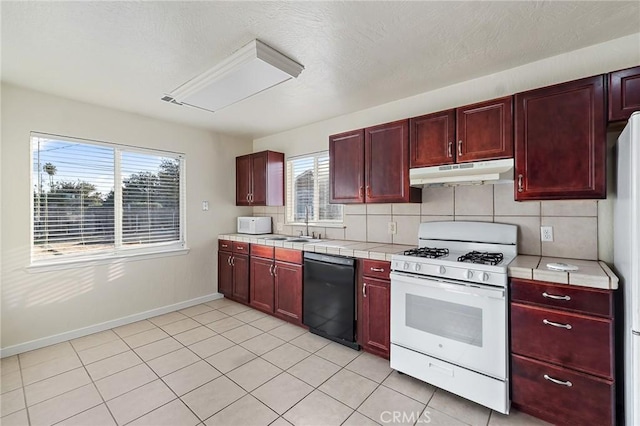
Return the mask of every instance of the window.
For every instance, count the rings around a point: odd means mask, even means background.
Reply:
[[[300,223],[305,222],[308,213],[308,221],[316,223],[341,223],[343,219],[343,206],[339,204],[329,204],[330,197],[329,176],[329,153],[325,152],[287,159],[287,222]]]
[[[44,261],[66,261],[78,257],[116,255],[184,248],[184,190],[181,178],[184,174],[184,160],[181,154],[143,149],[49,135],[32,133],[32,173],[33,227],[31,258],[33,263]]]

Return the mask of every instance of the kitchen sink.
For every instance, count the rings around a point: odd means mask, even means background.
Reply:
[[[266,237],[265,240],[283,241],[289,239],[286,237],[277,236],[275,237]]]
[[[272,237],[267,237],[263,238],[266,240],[275,241],[298,242],[297,243],[309,242],[313,242],[313,243],[321,241],[323,241],[319,239],[315,239],[311,237],[307,238],[303,237],[295,237],[275,236],[270,236]]]

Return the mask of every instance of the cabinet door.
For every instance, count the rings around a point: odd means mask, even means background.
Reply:
[[[604,76],[596,76],[588,78],[517,94],[516,98],[515,161],[515,200],[575,199],[606,198],[605,174],[606,139],[605,125]]]
[[[456,110],[456,133],[457,137],[456,154],[458,163],[485,160],[507,158],[513,157],[513,116],[512,112],[513,108],[512,96],[502,98],[463,107]]]
[[[218,251],[218,291],[226,296],[232,296],[233,292],[233,268],[231,262],[232,253],[230,252]]]
[[[274,278],[272,273],[272,269],[274,265],[273,260],[251,257],[250,262],[250,297],[249,301],[250,305],[267,312],[273,313],[274,301]]]
[[[275,313],[279,316],[287,320],[297,324],[301,324],[302,316],[302,266],[276,261],[275,278]]]
[[[235,254],[232,259],[233,267],[233,297],[247,304],[249,296],[249,263],[247,255],[239,255]]]
[[[410,119],[410,168],[450,164],[455,163],[455,145],[456,141],[455,132],[455,110],[452,109]]]
[[[362,300],[362,322],[361,331],[362,333],[361,344],[371,351],[388,358],[390,345],[390,282],[386,280],[382,280],[373,278],[363,277],[361,294]]]
[[[365,199],[367,203],[381,203],[404,202],[409,201],[409,149],[408,120],[402,120],[365,129]]]
[[[251,190],[251,155],[246,155],[244,156],[236,157],[236,205],[245,206],[250,204],[249,198]]]
[[[627,120],[633,111],[640,111],[640,66],[638,67],[630,68],[613,72],[609,74],[609,121],[618,121]]]
[[[251,156],[251,173],[252,177],[251,184],[251,189],[250,202],[252,205],[265,206],[267,201],[267,153],[265,150],[264,152],[256,153]]]
[[[331,136],[329,140],[330,170],[330,201],[333,203],[362,203],[365,201],[364,194],[364,130],[358,130]]]

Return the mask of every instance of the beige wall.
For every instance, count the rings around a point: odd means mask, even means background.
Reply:
[[[377,205],[348,207],[345,211],[345,229],[324,228],[318,230],[328,237],[415,244],[419,222],[436,218],[462,220],[472,218],[519,224],[521,228],[521,253],[540,254],[612,261],[612,205],[613,188],[609,188],[608,199],[601,201],[569,202],[513,203],[511,185],[477,187],[461,187],[439,191],[424,190],[422,205]],[[637,65],[640,63],[640,33],[528,64],[515,68],[364,110],[254,140],[253,152],[269,149],[284,152],[286,157],[327,150],[329,135],[345,131],[442,110],[562,82]],[[539,243],[539,225],[553,225],[556,239],[554,243]],[[254,213],[272,215],[275,223],[284,221],[284,208],[255,208]],[[398,235],[392,236],[386,233],[387,221],[398,221]],[[284,226],[284,233],[295,233],[299,228]],[[609,135],[610,145],[615,142],[616,132]],[[613,169],[610,157],[608,173],[610,177]],[[468,200],[480,200],[473,203]]]
[[[251,151],[251,141],[239,140],[202,130],[61,98],[8,85],[2,85],[1,224],[1,348],[8,347],[213,294],[217,292],[216,238],[218,234],[235,230],[235,216],[249,213],[248,209],[235,207],[234,157]],[[157,149],[178,151],[186,153],[187,241],[191,251],[185,255],[121,262],[50,272],[28,272],[30,236],[30,176],[31,164],[29,134],[35,131]],[[200,206],[203,200],[209,200],[211,210],[203,212]]]

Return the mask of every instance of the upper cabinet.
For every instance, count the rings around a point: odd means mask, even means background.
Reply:
[[[410,142],[410,167],[414,168],[513,157],[513,133],[512,129],[513,117],[513,97],[509,96],[410,119],[410,129],[411,133]]]
[[[236,205],[241,206],[284,206],[284,154],[271,151],[264,151],[242,156],[236,158]]]
[[[348,132],[330,136],[329,141],[330,169],[330,195],[332,203],[362,203],[365,201],[364,196],[364,131],[363,129]]]
[[[640,66],[613,72],[609,74],[609,121],[620,121],[627,120],[633,111],[640,111]]]
[[[330,165],[330,181],[331,203],[396,203],[421,201],[421,189],[409,187],[409,149],[408,120],[402,120],[329,137]]]
[[[515,100],[515,200],[542,200],[604,198],[606,194],[605,169],[606,144],[605,95],[605,77],[601,75],[516,94]]]

